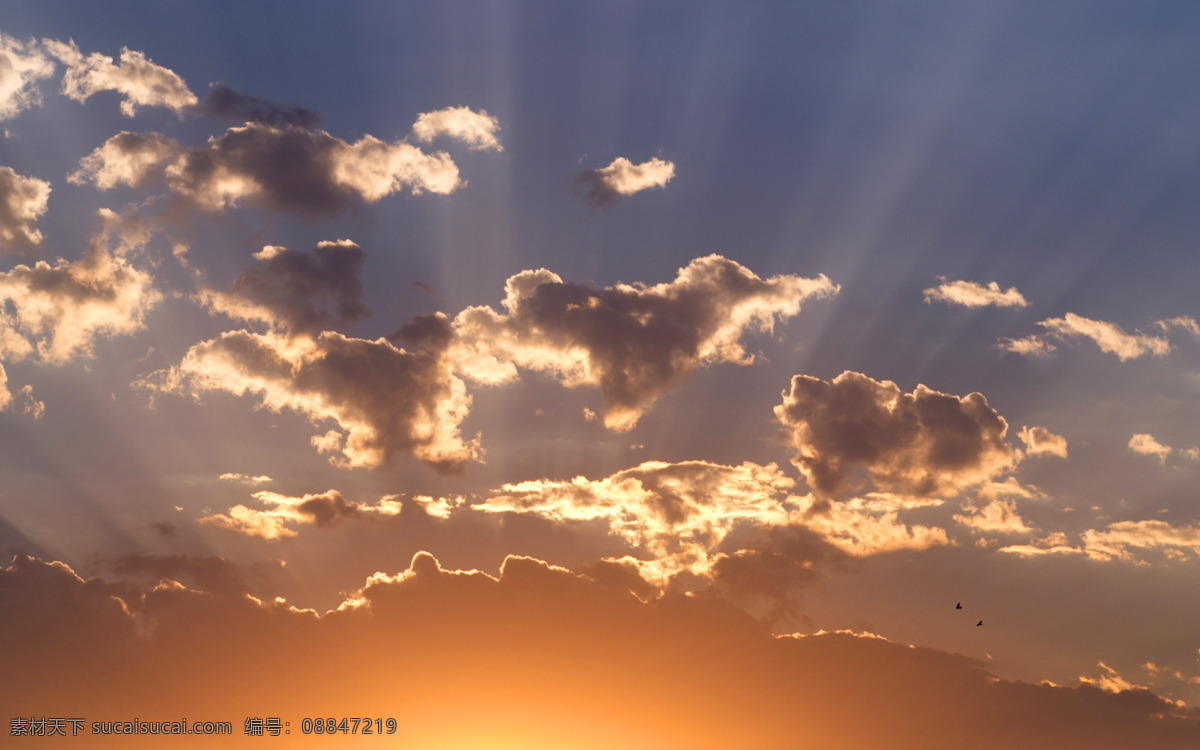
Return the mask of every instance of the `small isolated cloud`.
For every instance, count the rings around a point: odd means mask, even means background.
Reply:
[[[1151,434],[1139,433],[1131,436],[1127,445],[1129,449],[1138,454],[1156,456],[1160,462],[1165,464],[1167,458],[1172,452],[1172,448],[1157,441]]]
[[[578,178],[587,187],[587,200],[597,206],[608,206],[624,198],[646,189],[665,187],[675,174],[675,164],[655,157],[638,165],[623,157],[617,157],[608,167],[583,172]]]
[[[255,492],[252,496],[266,507],[260,510],[241,505],[234,506],[226,513],[201,517],[201,522],[241,534],[271,540],[294,537],[298,534],[294,526],[312,524],[322,528],[332,528],[347,519],[376,520],[397,515],[401,512],[400,502],[386,497],[374,506],[347,501],[340,492],[331,489],[325,492],[294,497],[268,491]]]
[[[233,482],[250,485],[265,484],[273,481],[272,477],[265,475],[249,475],[238,473],[222,473],[218,478],[222,481]]]
[[[486,150],[503,151],[497,136],[500,126],[498,120],[483,110],[476,112],[466,107],[450,107],[444,109],[420,114],[412,129],[414,137],[420,142],[428,143],[439,137],[446,137],[464,142],[471,150]]]
[[[293,126],[308,129],[314,128],[320,122],[320,115],[314,111],[296,104],[276,102],[260,97],[243,93],[226,84],[218,82],[211,85],[205,100],[197,108],[199,114],[231,120],[238,123],[255,122],[278,128]]]
[[[1026,307],[1029,303],[1021,293],[1013,286],[1003,291],[997,281],[990,282],[986,285],[968,281],[947,281],[945,277],[938,277],[942,284],[924,290],[924,299],[928,304],[935,300],[970,307],[996,306],[1001,307]]]
[[[270,209],[333,215],[362,202],[373,203],[395,192],[450,194],[464,185],[455,162],[445,152],[428,153],[402,140],[388,143],[368,134],[351,144],[322,131],[293,126],[279,127],[250,121],[208,141],[203,147],[184,148],[158,134],[118,134],[83,160],[71,179],[76,182],[90,182],[103,189],[119,184],[141,185],[162,177],[171,192],[201,209],[215,211],[231,207],[243,200],[254,201]]]
[[[22,252],[28,251],[41,244],[44,235],[33,225],[46,211],[51,188],[50,183],[41,179],[19,175],[9,167],[0,165],[0,248]]]
[[[978,392],[959,397],[918,385],[912,393],[903,393],[892,381],[878,381],[866,375],[847,371],[828,382],[807,375],[795,375],[781,405],[775,407],[776,416],[789,431],[796,454],[794,461],[817,493],[828,498],[853,487],[855,471],[864,470],[874,485],[881,490],[923,496],[950,496],[1010,469],[1019,459],[1019,453],[1006,442],[1007,423]]]
[[[784,275],[763,279],[737,263],[717,254],[693,260],[670,282],[655,285],[623,284],[602,288],[567,282],[548,270],[524,271],[507,279],[503,314],[489,307],[470,307],[454,319],[454,357],[463,374],[482,382],[508,382],[516,377],[518,367],[551,373],[567,386],[598,385],[607,405],[603,420],[610,429],[629,430],[657,399],[692,370],[716,362],[747,364],[753,361],[740,342],[747,330],[772,331],[775,320],[796,316],[805,300],[833,295],[840,288],[823,276],[813,279]]]
[[[36,87],[37,81],[52,74],[54,67],[34,40],[23,42],[0,32],[0,121],[12,118],[24,110],[40,103],[40,93]]]
[[[318,427],[335,421],[339,428],[314,436],[313,444],[339,467],[383,467],[398,454],[410,454],[439,470],[453,471],[480,457],[477,441],[463,441],[459,429],[472,404],[463,382],[452,373],[441,352],[410,352],[396,347],[385,340],[367,341],[327,331],[312,339],[255,334],[247,331],[232,331],[191,347],[177,367],[154,373],[140,383],[151,391],[199,394],[214,391],[256,396],[264,407],[275,411],[290,410],[300,413]]]
[[[41,419],[45,413],[45,403],[37,399],[33,394],[33,385],[24,385],[17,393],[16,397],[21,403],[22,412],[35,420]]]
[[[145,316],[163,297],[154,287],[151,275],[131,265],[125,253],[130,236],[120,236],[123,230],[120,218],[109,212],[102,212],[106,228],[93,238],[89,251],[78,261],[57,260],[53,265],[41,260],[33,266],[19,265],[7,273],[0,273],[0,300],[6,307],[0,309],[0,345],[19,358],[34,348],[42,361],[61,364],[77,356],[90,357],[96,338],[131,334],[142,328]],[[114,239],[119,240],[115,253],[109,246]]]
[[[1037,324],[1047,330],[1042,334],[1033,334],[1021,339],[1001,339],[1001,347],[1020,354],[1044,354],[1055,349],[1053,341],[1062,341],[1074,338],[1084,338],[1092,340],[1103,352],[1116,355],[1121,362],[1149,355],[1164,356],[1170,352],[1170,343],[1166,338],[1140,333],[1130,334],[1114,323],[1090,319],[1068,312],[1063,317],[1046,319]]]
[[[62,93],[81,103],[100,91],[115,91],[123,97],[119,108],[125,116],[132,117],[139,106],[162,106],[181,113],[196,105],[198,100],[181,77],[172,71],[153,62],[141,52],[122,47],[119,63],[100,53],[83,54],[73,40],[66,42],[46,38],[44,45],[51,54],[67,67],[62,84]]]
[[[213,310],[241,320],[264,323],[277,331],[295,334],[312,334],[357,321],[370,313],[362,302],[360,274],[366,256],[359,246],[350,240],[321,241],[312,252],[293,251],[283,247],[269,245],[252,257],[262,264],[242,272],[227,291],[203,289],[198,296]]]
[[[1065,438],[1055,434],[1043,427],[1033,426],[1035,427],[1024,427],[1018,432],[1018,436],[1025,445],[1027,454],[1032,455],[1046,454],[1064,458],[1068,458],[1068,444]]]
[[[173,139],[157,133],[138,133],[123,131],[111,137],[101,146],[81,159],[79,168],[68,176],[69,183],[82,185],[90,182],[103,191],[119,186],[143,187],[156,179],[162,179],[165,165],[179,156],[181,150],[179,144]]]
[[[1005,338],[999,341],[999,347],[1017,354],[1031,356],[1044,356],[1054,351],[1058,348],[1042,336],[1035,334],[1018,339]]]

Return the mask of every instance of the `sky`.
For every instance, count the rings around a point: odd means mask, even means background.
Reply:
[[[78,719],[91,747],[162,747],[162,737],[101,735],[92,721],[229,721],[234,737],[175,736],[170,746],[331,746],[331,737],[303,732],[306,717],[393,718],[394,732],[342,734],[347,746],[421,748],[875,748],[879,747],[1184,748],[1200,743],[1200,254],[1200,9],[1191,3],[977,1],[741,3],[84,3],[12,0],[0,6],[0,639],[4,734],[28,733],[37,719]],[[284,721],[279,738],[246,734],[254,718]]]

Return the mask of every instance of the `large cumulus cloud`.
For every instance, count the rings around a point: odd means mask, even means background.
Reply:
[[[796,453],[795,463],[818,493],[829,498],[859,485],[856,474],[864,471],[874,485],[884,491],[945,498],[1012,468],[1020,455],[1005,439],[1008,425],[979,392],[960,397],[938,392],[919,384],[913,392],[904,394],[894,382],[877,380],[860,373],[846,371],[829,382],[807,375],[795,375],[781,405],[775,408],[776,415],[787,430]]]
[[[317,426],[335,424],[338,428],[314,435],[313,444],[340,466],[377,468],[389,463],[397,454],[410,454],[436,468],[451,471],[480,456],[476,441],[463,441],[459,428],[468,413],[471,399],[440,353],[399,349],[385,340],[369,341],[326,331],[313,338],[291,338],[280,335],[233,331],[191,347],[178,366],[149,376],[142,384],[153,390],[195,394],[213,391],[255,396],[266,409],[298,411]]]
[[[454,321],[458,362],[466,375],[485,382],[501,382],[515,378],[518,366],[553,374],[567,386],[598,385],[606,403],[605,425],[616,430],[629,430],[652,404],[690,371],[714,362],[750,363],[753,359],[740,342],[747,330],[770,331],[775,321],[798,314],[804,300],[835,294],[839,288],[823,275],[812,280],[788,274],[762,279],[743,266],[717,254],[696,259],[680,270],[673,281],[655,285],[623,284],[602,288],[565,281],[546,269],[524,271],[507,279],[503,313],[486,306],[465,309]]]

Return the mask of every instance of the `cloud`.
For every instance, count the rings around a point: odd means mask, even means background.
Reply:
[[[1128,448],[1136,453],[1144,455],[1152,455],[1157,457],[1161,463],[1165,464],[1167,458],[1172,452],[1172,448],[1163,444],[1158,442],[1152,435],[1142,433],[1132,435],[1128,443]]]
[[[1193,317],[1180,316],[1161,320],[1155,322],[1155,326],[1165,331],[1169,331],[1173,328],[1179,328],[1184,330],[1196,337],[1200,339],[1200,324]]]
[[[998,499],[978,507],[970,505],[967,509],[968,513],[953,515],[954,520],[959,523],[981,532],[1014,533],[1029,533],[1031,530],[1020,517],[1015,501]]]
[[[771,331],[776,319],[797,315],[804,300],[832,295],[840,288],[823,275],[813,280],[784,274],[763,280],[741,265],[717,254],[694,260],[679,271],[674,281],[657,285],[621,284],[601,289],[565,281],[546,269],[524,271],[507,279],[503,314],[488,307],[470,307],[455,317],[453,355],[464,375],[483,382],[500,383],[516,378],[517,367],[551,373],[568,386],[598,385],[606,402],[605,425],[611,429],[628,431],[654,402],[692,370],[716,362],[747,364],[753,361],[740,342],[746,330]]]
[[[7,373],[2,364],[0,364],[0,411],[6,410],[13,400],[13,395],[8,389],[8,380]]]
[[[79,356],[90,357],[96,338],[131,334],[143,329],[145,316],[163,297],[154,287],[151,275],[134,267],[125,256],[126,244],[141,242],[136,229],[128,230],[122,225],[122,217],[102,210],[104,227],[92,240],[91,246],[82,259],[72,262],[60,258],[53,265],[41,260],[33,266],[19,265],[7,273],[0,273],[0,301],[11,308],[0,316],[0,345],[19,357],[34,347],[42,361],[62,363]],[[20,345],[6,328],[24,340],[25,346],[13,353],[13,348]],[[115,253],[109,246],[115,239],[119,243]]]
[[[143,184],[162,173],[170,191],[204,210],[218,211],[235,205],[242,200],[251,200],[274,210],[322,214],[340,213],[361,202],[373,203],[390,194],[407,189],[413,194],[429,192],[447,195],[465,185],[453,160],[443,152],[429,154],[402,140],[388,143],[367,134],[352,145],[323,131],[290,126],[277,128],[263,123],[252,122],[229,128],[223,136],[211,138],[205,147],[178,149],[171,140],[155,134],[120,134],[80,162],[80,169],[71,176],[74,182],[91,182],[102,188],[123,184]]]
[[[0,32],[0,121],[14,117],[22,111],[40,103],[40,93],[36,87],[37,81],[52,74],[54,69],[53,63],[47,59],[35,41],[22,42]]]
[[[1068,457],[1068,444],[1065,438],[1050,432],[1047,428],[1037,426],[1031,427],[1023,427],[1018,433],[1018,437],[1025,444],[1027,455],[1035,455],[1046,454],[1056,456],[1064,459]]]
[[[320,452],[333,454],[331,461],[340,466],[378,468],[388,464],[396,454],[409,454],[442,471],[454,471],[480,456],[477,440],[464,441],[458,431],[472,404],[462,381],[453,374],[440,352],[404,351],[383,340],[369,341],[326,331],[314,338],[291,339],[272,334],[261,335],[245,331],[233,331],[191,347],[177,367],[154,373],[140,383],[152,391],[200,394],[210,390],[257,397],[265,409],[298,411],[317,426],[336,421],[339,428],[312,439]]]
[[[1126,361],[1148,355],[1164,356],[1170,352],[1170,344],[1167,339],[1140,333],[1130,334],[1114,323],[1090,319],[1069,312],[1060,318],[1052,318],[1041,321],[1037,324],[1047,330],[1043,335],[1033,334],[1022,339],[1001,339],[1001,347],[1020,354],[1043,354],[1056,349],[1050,339],[1062,341],[1072,338],[1086,338],[1092,340],[1103,352],[1116,355],[1120,361]]]
[[[1135,690],[1146,691],[1147,687],[1134,684],[1122,677],[1117,671],[1101,661],[1098,665],[1102,671],[1100,675],[1093,677],[1080,675],[1079,680],[1081,684],[1090,685],[1109,693],[1118,693]]]
[[[439,137],[447,137],[464,142],[473,150],[486,150],[503,151],[496,134],[500,127],[497,119],[483,110],[476,112],[466,107],[449,107],[440,110],[420,114],[412,129],[414,137],[420,142],[428,143]]]
[[[376,519],[398,515],[401,511],[400,502],[386,497],[374,506],[347,501],[336,489],[325,492],[294,497],[268,491],[255,492],[252,496],[268,508],[256,509],[237,504],[226,513],[201,517],[200,522],[245,535],[271,540],[297,536],[296,525],[314,524],[322,528],[334,527],[346,519]]]
[[[493,492],[484,502],[470,506],[475,512],[505,512],[534,514],[556,521],[604,520],[609,526],[611,533],[624,539],[632,548],[650,553],[666,575],[685,569],[701,574],[706,571],[710,555],[738,523],[747,522],[765,526],[787,524],[791,517],[786,493],[794,484],[775,464],[762,465],[746,462],[736,467],[701,461],[672,463],[649,461],[596,481],[579,476],[571,480],[538,479],[506,484]]]
[[[804,525],[817,532],[830,544],[853,557],[864,557],[903,550],[923,550],[952,544],[946,531],[936,526],[907,523],[901,519],[901,514],[912,509],[935,504],[939,502],[887,493],[870,493],[865,496],[852,498],[832,504],[816,496],[806,496],[797,513]]]
[[[671,162],[654,158],[640,164],[634,164],[625,157],[617,157],[608,167],[583,172],[578,178],[588,188],[587,200],[597,206],[607,206],[643,190],[664,187],[675,176],[675,165]]]
[[[969,307],[995,306],[1000,307],[1026,307],[1029,303],[1021,293],[1013,286],[1003,291],[997,282],[989,282],[986,286],[975,282],[965,281],[947,281],[945,277],[938,277],[942,284],[924,290],[924,300],[928,303],[937,300]]]
[[[163,106],[181,113],[196,105],[198,100],[180,76],[148,59],[142,52],[122,48],[119,63],[100,53],[83,54],[73,40],[65,42],[45,38],[44,45],[50,53],[67,67],[62,84],[62,92],[68,97],[81,102],[102,91],[115,91],[123,97],[120,105],[121,113],[131,118],[139,106]]]
[[[239,473],[231,473],[222,473],[218,478],[222,481],[234,482],[252,485],[270,483],[273,481],[272,477],[265,475],[247,475]]]
[[[298,334],[313,334],[356,321],[370,313],[361,301],[362,288],[359,276],[366,256],[359,246],[350,240],[321,241],[312,252],[293,251],[283,247],[269,245],[252,256],[264,265],[243,271],[227,291],[204,289],[199,296],[213,310],[241,320],[264,323],[277,331]]]
[[[1067,687],[1004,681],[969,658],[848,632],[774,638],[764,626],[711,598],[669,595],[643,603],[612,580],[596,580],[530,558],[508,557],[497,576],[444,568],[426,552],[397,574],[376,573],[338,609],[323,615],[238,592],[237,571],[203,558],[128,561],[148,574],[212,570],[213,584],[206,590],[168,581],[148,589],[80,577],[64,565],[20,557],[0,574],[0,641],[7,678],[0,686],[0,701],[13,716],[40,716],[39,707],[65,705],[82,717],[240,717],[262,695],[272,696],[271,715],[299,717],[314,704],[331,716],[393,716],[403,745],[415,747],[569,747],[587,750],[617,747],[768,748],[793,746],[797,736],[828,750],[910,746],[941,750],[980,744],[1046,750],[1062,747],[1194,748],[1200,717],[1130,683]],[[263,740],[238,733],[222,740],[222,747],[258,746]],[[502,691],[487,676],[506,674]]]
[[[1141,521],[1124,521],[1112,523],[1103,530],[1087,530],[1082,536],[1083,547],[1087,555],[1093,559],[1102,560],[1118,559],[1133,560],[1133,551],[1159,551],[1171,558],[1186,559],[1186,553],[1200,556],[1200,524],[1188,526],[1174,526],[1161,520],[1145,520]]]
[[[44,235],[33,225],[46,211],[51,188],[50,183],[41,179],[19,175],[9,167],[0,165],[0,247],[22,252],[28,251],[41,244]]]
[[[278,128],[293,126],[306,129],[312,129],[320,122],[320,115],[314,111],[296,104],[275,102],[264,98],[240,92],[225,83],[212,83],[204,102],[197,106],[198,112],[203,115],[219,117],[240,123],[255,122]]]
[[[100,147],[81,159],[79,168],[68,176],[69,183],[82,185],[90,182],[103,191],[119,186],[143,187],[152,182],[163,178],[165,166],[181,154],[180,145],[173,139],[157,133],[137,133],[123,131],[111,137]]]
[[[1017,354],[1032,356],[1044,356],[1056,350],[1056,346],[1037,334],[1033,334],[1019,339],[1004,338],[999,341],[999,347]]]
[[[847,371],[828,382],[807,375],[795,375],[781,405],[774,408],[778,418],[788,430],[797,455],[794,461],[817,493],[829,498],[854,486],[853,475],[863,469],[878,489],[922,496],[950,496],[1012,468],[1020,456],[1005,440],[1008,425],[979,392],[957,397],[918,385],[912,393],[903,393],[892,381],[878,381],[863,374]]]
[[[45,413],[45,403],[37,399],[33,394],[33,386],[27,384],[17,391],[17,398],[21,401],[22,411],[25,415],[29,416],[35,420],[41,419]],[[0,390],[4,386],[0,383]]]

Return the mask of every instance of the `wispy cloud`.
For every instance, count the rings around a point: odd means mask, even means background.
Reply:
[[[66,42],[46,38],[43,42],[50,54],[66,66],[62,84],[62,93],[82,103],[98,92],[115,91],[123,97],[119,108],[126,117],[133,117],[138,107],[162,106],[181,113],[196,105],[198,100],[181,77],[172,71],[151,61],[141,52],[122,47],[119,63],[100,53],[83,54],[73,40]]]
[[[23,42],[0,32],[0,121],[12,118],[24,110],[40,103],[41,97],[36,85],[38,81],[51,75],[55,66],[46,56],[35,40]]]

